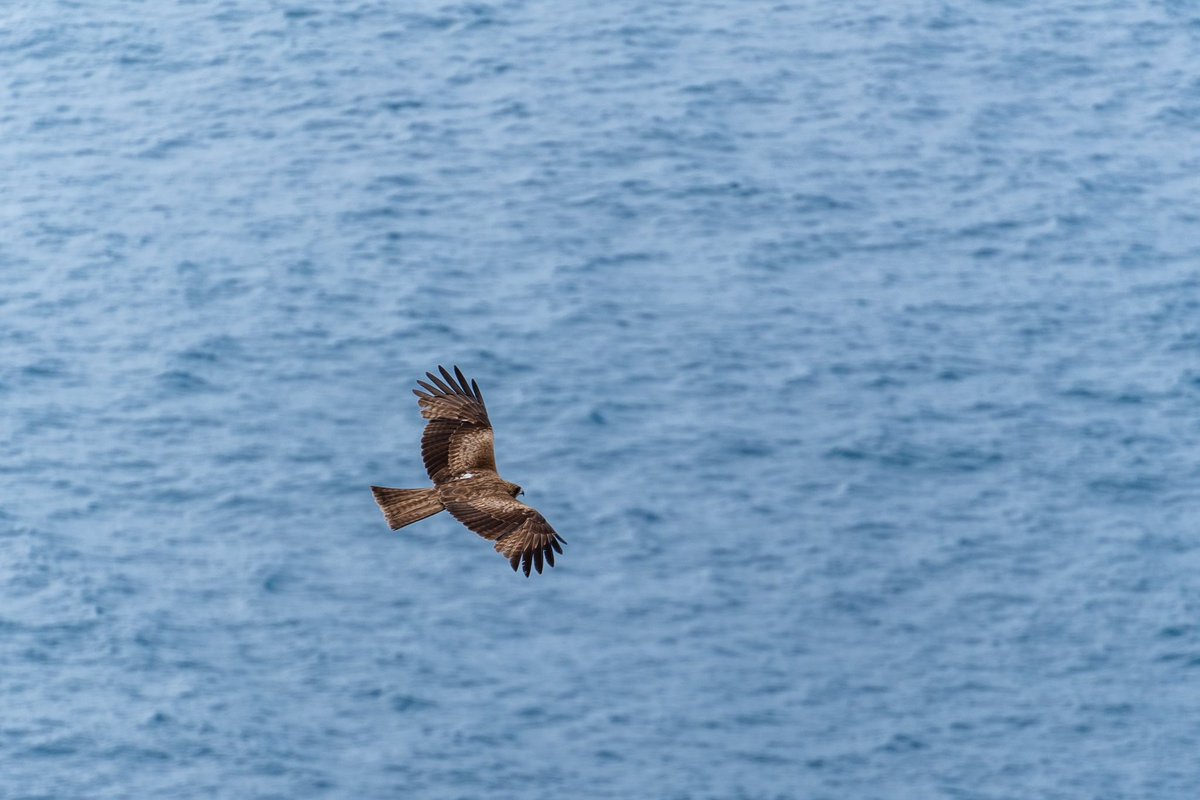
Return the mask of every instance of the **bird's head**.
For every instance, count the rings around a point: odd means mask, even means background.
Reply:
[[[515,498],[519,496],[524,494],[522,487],[514,483],[506,482],[507,488],[511,495]]]

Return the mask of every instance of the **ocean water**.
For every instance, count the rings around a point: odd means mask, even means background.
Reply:
[[[1195,798],[1200,787],[1200,85],[1200,10],[1184,2],[638,2],[58,2],[10,2],[0,9],[0,790],[3,798],[915,798]],[[554,569],[527,579],[445,514],[392,534],[367,486],[423,486],[414,380],[436,365],[455,363],[481,383],[497,433],[499,464],[570,543]]]

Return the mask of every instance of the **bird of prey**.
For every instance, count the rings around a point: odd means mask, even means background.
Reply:
[[[414,389],[423,416],[428,420],[422,438],[422,457],[434,488],[420,489],[400,489],[371,486],[375,499],[393,531],[445,510],[470,530],[495,543],[495,549],[508,559],[514,571],[521,567],[528,578],[532,566],[541,574],[544,563],[554,567],[554,553],[561,553],[564,542],[539,512],[515,499],[524,492],[521,487],[498,476],[493,447],[494,437],[481,392],[475,380],[468,381],[456,365],[454,375],[439,365],[441,378],[427,371],[429,382],[417,380],[422,389]]]

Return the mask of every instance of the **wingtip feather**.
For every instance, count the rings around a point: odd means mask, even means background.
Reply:
[[[463,395],[471,396],[470,386],[465,376],[459,367],[455,364],[454,371],[460,385]]]
[[[438,388],[440,390],[439,394],[453,394],[454,392],[437,377],[431,372],[427,372],[426,375]]]
[[[457,387],[454,377],[451,374],[444,366],[439,365],[438,368],[446,382],[451,387],[452,393],[458,394]]]

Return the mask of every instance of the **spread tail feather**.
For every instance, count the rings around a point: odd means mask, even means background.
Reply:
[[[387,522],[393,531],[442,511],[444,507],[436,489],[400,489],[371,486],[375,500],[384,514]]]

